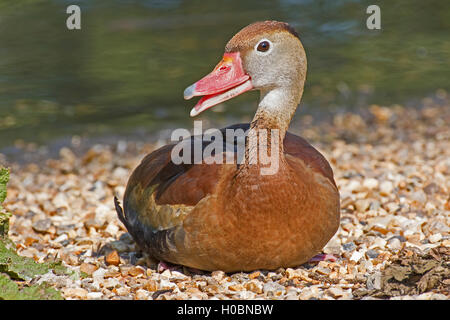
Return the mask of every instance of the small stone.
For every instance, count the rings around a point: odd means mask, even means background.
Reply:
[[[106,273],[108,270],[103,268],[99,268],[91,274],[95,282],[102,282]]]
[[[337,287],[331,287],[325,291],[325,294],[329,295],[334,298],[338,298],[344,295],[344,291],[341,288]]]
[[[118,279],[114,278],[109,278],[104,282],[103,283],[103,287],[108,289],[112,289],[121,285]]]
[[[332,272],[331,271],[328,267],[325,267],[321,265],[319,265],[316,270],[317,273],[324,275],[328,275]]]
[[[312,287],[306,287],[300,292],[299,297],[302,300],[309,300],[313,298],[318,298],[319,296],[319,288],[315,286],[310,286]]]
[[[370,200],[366,199],[360,199],[355,202],[355,206],[358,212],[364,212],[368,210],[369,208],[371,203]]]
[[[347,185],[347,189],[351,192],[353,193],[357,192],[361,190],[361,185],[359,181],[357,180],[351,180],[349,184]]]
[[[156,291],[157,289],[157,284],[155,280],[150,280],[146,282],[144,286],[146,290],[151,291]]]
[[[80,266],[80,271],[85,273],[91,276],[98,268],[97,266],[92,264],[86,263],[82,263]]]
[[[401,242],[405,242],[406,240],[407,239],[403,236],[401,235],[397,235],[395,236],[394,236],[389,239],[388,238],[388,242],[395,238],[399,240]]]
[[[368,276],[366,284],[368,290],[381,290],[381,272],[377,272],[375,273]]]
[[[133,267],[128,270],[128,274],[133,277],[136,277],[144,274],[145,272],[145,270],[141,267]]]
[[[385,248],[387,241],[382,238],[378,237],[374,240],[374,241],[372,245],[368,248],[371,249],[378,248],[382,249],[386,249]]]
[[[258,278],[261,274],[260,271],[256,271],[254,272],[250,274],[249,273],[249,278],[252,279]]]
[[[392,182],[388,181],[383,181],[380,186],[380,194],[384,196],[389,196],[392,192],[394,188]]]
[[[333,236],[323,249],[323,252],[326,254],[333,254],[337,255],[340,253],[341,247],[341,242],[338,236]]]
[[[164,280],[163,278],[160,282],[159,286],[159,290],[171,290],[176,287],[176,284],[171,282],[168,280]]]
[[[352,257],[351,255],[350,261],[358,262],[363,256],[363,253],[359,252],[360,251],[355,251],[354,253],[353,251]]]
[[[237,284],[233,284],[229,286],[228,285],[228,289],[232,291],[240,291],[244,289],[244,287],[240,284],[235,283]]]
[[[43,219],[39,220],[32,224],[32,226],[33,230],[40,233],[44,233],[48,232],[52,224],[51,220],[47,218],[45,219]]]
[[[170,279],[173,280],[188,280],[189,278],[189,277],[182,273],[175,270],[171,272],[171,274]]]
[[[391,238],[390,241],[388,241],[387,247],[391,249],[396,251],[401,249],[402,245],[400,240],[397,238]]]
[[[298,294],[294,293],[289,293],[285,296],[285,300],[299,300]]]
[[[419,190],[415,192],[414,192],[410,195],[410,199],[418,203],[419,204],[425,204],[427,200],[427,197],[424,191],[420,190]]]
[[[70,164],[72,164],[74,163],[76,159],[76,155],[70,149],[66,147],[64,147],[60,149],[59,154],[62,159],[63,160]]]
[[[112,223],[109,223],[105,230],[105,232],[106,232],[113,236],[117,234],[119,230],[119,228],[116,224]]]
[[[109,265],[114,265],[116,266],[120,264],[120,257],[117,251],[116,250],[112,250],[105,258],[105,262]]]
[[[82,288],[67,288],[63,290],[65,296],[66,294],[67,296],[79,299],[86,299],[88,294],[88,291]]]
[[[92,300],[99,299],[103,296],[103,293],[101,292],[90,292],[87,294],[87,298]]]
[[[263,291],[266,293],[271,293],[277,295],[277,293],[281,293],[281,292],[285,291],[285,287],[275,282],[271,281],[269,281],[263,285]]]
[[[122,296],[128,295],[130,292],[130,288],[123,286],[118,288],[117,288],[113,290],[117,295]]]
[[[363,183],[363,186],[369,189],[373,189],[377,188],[379,184],[378,180],[377,180],[373,178],[368,178],[370,179],[365,179]]]
[[[103,228],[104,224],[104,221],[98,220],[100,219],[92,218],[84,222],[85,227],[88,229],[92,228],[96,229],[100,229]]]
[[[259,294],[263,292],[263,286],[261,282],[257,280],[251,280],[244,285],[245,289],[256,293]]]
[[[351,251],[357,248],[356,247],[356,246],[354,242],[350,242],[342,245],[343,249],[343,250],[347,251]]]
[[[148,291],[146,291],[142,289],[138,289],[136,292],[136,299],[141,300],[147,300],[149,297],[150,296]]]
[[[31,237],[26,237],[25,240],[24,244],[26,245],[24,246],[30,246],[34,243],[39,241],[38,239]]]
[[[63,242],[67,240],[68,240],[68,236],[67,234],[63,234],[58,237],[54,239],[54,242]]]
[[[440,241],[442,239],[442,235],[441,233],[437,233],[432,235],[428,238],[431,243],[435,243]]]
[[[400,208],[400,206],[396,203],[392,202],[385,204],[385,207],[389,213],[393,213],[397,212]]]
[[[297,273],[294,269],[290,268],[287,268],[285,272],[286,276],[288,279],[292,279],[296,277],[297,277]]]
[[[369,257],[371,259],[377,258],[379,254],[378,252],[372,249],[368,250],[366,252],[367,257]]]
[[[211,273],[211,277],[215,279],[217,281],[219,281],[223,279],[225,275],[226,274],[222,271],[214,271]]]
[[[428,195],[431,195],[435,193],[439,192],[440,188],[439,187],[436,183],[432,182],[433,183],[430,183],[426,186],[423,188],[424,192]]]
[[[239,294],[239,299],[248,300],[253,299],[257,296],[256,295],[254,292],[250,291],[241,291]]]

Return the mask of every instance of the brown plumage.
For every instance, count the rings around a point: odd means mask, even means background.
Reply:
[[[233,271],[293,267],[305,262],[320,251],[337,230],[340,216],[339,195],[330,165],[318,151],[302,138],[287,132],[288,125],[300,100],[306,75],[306,57],[298,36],[288,24],[279,22],[267,21],[253,24],[243,29],[229,41],[225,51],[235,55],[224,55],[224,59],[211,74],[187,89],[184,96],[188,98],[209,91],[196,105],[194,115],[220,102],[230,98],[227,94],[233,90],[242,93],[250,88],[261,91],[261,98],[255,117],[251,123],[231,126],[221,130],[225,141],[225,129],[242,129],[248,132],[245,147],[244,164],[173,164],[171,154],[175,144],[165,146],[146,156],[130,177],[124,197],[123,210],[115,198],[116,207],[120,219],[141,248],[158,259],[199,269]],[[262,163],[251,161],[258,158],[256,149],[250,148],[249,138],[257,129],[275,129],[279,131],[279,146],[274,150],[279,160],[278,170],[273,174],[265,175],[261,174]],[[263,52],[257,52],[263,40],[270,49]],[[236,140],[230,149],[237,151],[239,144]],[[221,76],[220,72],[234,72],[229,76]],[[203,140],[203,149],[211,142]],[[221,83],[221,77],[228,79]]]

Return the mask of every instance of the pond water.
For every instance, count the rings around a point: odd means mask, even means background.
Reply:
[[[358,107],[373,103],[389,105],[423,97],[438,90],[450,88],[450,1],[397,0],[393,1],[294,0],[264,1],[249,0],[197,1],[168,0],[150,1],[113,0],[78,1],[0,0],[0,148],[12,145],[18,139],[42,144],[61,136],[78,135],[126,134],[143,127],[148,132],[177,126],[192,127],[189,112],[195,101],[183,101],[183,89],[211,71],[221,57],[225,43],[241,28],[254,21],[272,19],[289,22],[299,33],[308,56],[308,75],[302,106],[323,111],[344,107]],[[237,119],[250,119],[255,110],[257,93],[247,93],[212,111],[204,112],[200,118],[217,120],[230,125]],[[82,8],[81,30],[66,30],[66,6],[76,4]],[[368,30],[366,26],[366,6],[377,3],[381,9],[381,30]]]

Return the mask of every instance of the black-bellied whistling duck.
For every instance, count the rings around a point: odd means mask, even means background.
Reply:
[[[301,137],[288,133],[287,129],[302,96],[307,68],[306,55],[298,35],[287,23],[271,21],[253,23],[240,31],[226,44],[224,58],[211,73],[185,90],[185,100],[195,96],[203,96],[191,111],[191,117],[217,104],[249,90],[259,90],[261,95],[256,115],[250,124],[235,125],[227,128],[258,129],[276,129],[279,133],[279,141],[267,140],[278,145],[276,150],[279,161],[278,170],[272,174],[261,174],[262,164],[251,160],[257,158],[256,148],[250,148],[248,135],[245,144],[245,162],[238,164],[175,164],[170,157],[175,144],[166,145],[147,155],[131,175],[124,195],[123,212],[116,198],[116,208],[120,219],[141,248],[159,260],[203,270],[222,270],[227,272],[297,266],[307,261],[321,250],[338,229],[340,214],[339,192],[334,181],[332,169],[326,159],[313,147]],[[221,130],[225,140],[225,129]]]

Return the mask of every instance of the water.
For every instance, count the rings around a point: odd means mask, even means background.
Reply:
[[[183,101],[183,89],[210,71],[222,56],[224,45],[233,34],[246,25],[257,20],[275,19],[289,22],[299,33],[308,56],[308,75],[302,106],[323,111],[344,107],[356,107],[374,103],[388,105],[405,102],[428,95],[440,88],[450,89],[450,2],[409,0],[375,1],[381,8],[382,30],[367,30],[365,9],[372,1],[342,1],[284,0],[267,2],[254,0],[204,1],[125,1],[98,0],[94,1],[34,1],[0,0],[0,148],[12,145],[18,139],[32,142],[45,143],[62,136],[81,135],[127,134],[141,128],[151,132],[164,128],[193,126],[189,113],[195,101]],[[248,93],[226,103],[225,107],[203,113],[200,119],[212,119],[224,124],[231,124],[239,119],[250,119],[255,110],[257,93]],[[77,3],[82,9],[82,31],[69,31],[66,27],[66,6]]]

